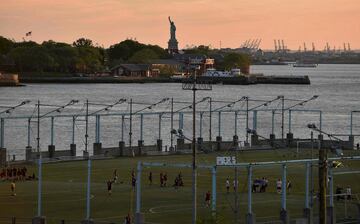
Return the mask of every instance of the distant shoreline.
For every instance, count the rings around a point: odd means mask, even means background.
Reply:
[[[107,84],[105,83],[114,84],[128,84],[135,83],[139,84],[152,83],[176,83],[191,82],[191,79],[185,78],[179,79],[167,78],[160,78],[136,77],[132,78],[126,77],[127,78],[104,77],[37,77],[20,77],[20,83],[52,83],[75,84],[93,84],[100,83]],[[232,77],[199,77],[198,80],[213,84],[236,85],[243,85],[266,84],[293,84],[308,85],[310,84],[310,80],[308,76],[265,76],[259,75],[261,76],[244,77],[246,76]]]

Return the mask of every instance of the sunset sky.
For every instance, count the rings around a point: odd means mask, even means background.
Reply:
[[[352,48],[360,49],[360,0],[303,0],[299,1],[291,0],[212,0],[1,0],[0,9],[0,35],[20,41],[27,31],[32,31],[31,39],[38,42],[50,39],[70,43],[80,37],[86,37],[91,39],[95,42],[106,47],[131,37],[141,42],[155,44],[166,47],[169,36],[169,23],[166,17],[170,15],[175,22],[177,29],[177,38],[181,48],[194,44],[195,45],[203,44],[218,48],[221,40],[222,47],[238,47],[247,39],[262,38],[261,49],[273,49],[273,39],[283,39],[289,48],[298,49],[305,41],[309,49],[313,41],[318,49],[323,49],[325,44],[329,41],[330,46],[342,47],[344,42],[350,43]]]

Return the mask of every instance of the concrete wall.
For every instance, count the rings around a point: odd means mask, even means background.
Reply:
[[[74,156],[73,151],[71,150],[55,150],[53,153],[52,157],[50,157],[50,155],[49,151],[42,151],[41,154],[42,158],[50,158],[65,157]],[[27,148],[26,151],[26,159],[27,161],[32,160],[34,160],[38,158],[38,153],[31,148]]]
[[[302,142],[299,144],[299,148],[311,148],[312,146],[311,139],[307,139],[293,138],[293,134],[288,134],[286,140],[285,138],[283,142],[282,139],[271,139],[271,138],[266,140],[264,139],[260,139],[260,137],[256,135],[252,135],[251,138],[251,145],[254,146],[269,146],[271,145],[275,147],[279,147],[281,146],[293,148],[297,148],[297,142],[303,141],[307,141],[306,142]],[[321,141],[321,147],[328,148],[329,148],[334,145],[339,145],[342,149],[346,150],[350,150],[354,149],[354,137],[349,135],[349,139],[346,141],[342,141],[338,143],[334,141],[327,139],[324,140],[322,135],[321,135],[317,137],[319,138],[317,139]],[[314,141],[314,148],[316,148],[318,143]]]
[[[6,164],[6,149],[4,148],[0,148],[0,167],[4,167]]]

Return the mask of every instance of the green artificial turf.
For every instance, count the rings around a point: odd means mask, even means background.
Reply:
[[[127,158],[120,158],[105,160],[94,160],[92,164],[91,187],[91,217],[98,223],[123,223],[124,217],[135,212],[135,193],[131,186],[131,171],[135,168],[138,161],[148,162],[183,163],[191,164],[191,155],[176,155],[172,156],[162,156]],[[142,211],[147,223],[190,223],[192,211],[191,169],[187,168],[157,167],[144,167],[142,178]],[[43,164],[43,199],[42,213],[46,218],[48,223],[60,223],[63,219],[66,223],[78,223],[86,217],[86,199],[87,161],[76,162],[63,162],[48,164]],[[234,223],[235,218],[234,207],[234,193],[232,189],[228,195],[226,192],[225,181],[228,176],[232,184],[234,177],[234,168],[218,167],[217,172],[217,214],[213,217],[210,208],[205,207],[205,192],[211,189],[211,170],[198,168],[198,217],[199,223]],[[11,196],[9,181],[2,181],[0,185],[0,223],[11,223],[11,217],[16,217],[16,223],[30,223],[32,217],[37,216],[37,181],[16,181],[16,196]],[[253,193],[253,212],[258,222],[279,220],[281,195],[276,193],[275,184],[277,179],[281,177],[281,166],[253,167],[253,179],[265,177],[269,179],[269,185],[266,193]],[[300,164],[289,164],[287,168],[287,179],[291,181],[293,186],[287,198],[287,209],[292,219],[302,217],[305,193],[305,166]],[[274,150],[269,151],[258,151],[238,152],[237,157],[237,162],[253,162],[310,158],[310,150],[305,150],[297,156],[294,150]],[[247,172],[245,168],[239,168],[239,197],[240,207],[238,217],[240,223],[244,223],[247,210]],[[334,188],[351,186],[353,194],[360,193],[360,174],[334,175]],[[359,215],[356,206],[355,199],[345,205],[344,201],[335,202],[336,211],[338,220],[346,214],[353,217]],[[234,155],[228,152],[218,153],[198,154],[196,161],[200,164],[215,165],[215,156]],[[360,171],[360,161],[344,161],[342,166],[333,171]],[[119,178],[117,183],[113,185],[112,196],[108,195],[106,181],[112,178],[116,168]],[[171,186],[174,182],[174,178],[181,170],[185,186],[177,189]],[[159,187],[159,172],[168,173],[168,187]],[[37,177],[37,165],[27,165],[29,173],[35,172]],[[314,167],[314,178],[315,190],[317,193],[317,167]],[[148,174],[151,170],[153,174],[153,186],[149,185]],[[315,198],[314,215],[318,214],[318,204]],[[360,154],[353,151],[345,154]]]

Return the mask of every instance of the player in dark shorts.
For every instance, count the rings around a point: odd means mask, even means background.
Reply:
[[[160,187],[163,187],[164,179],[162,171],[160,174]]]
[[[149,179],[149,185],[152,185],[152,172],[150,171],[148,179]]]
[[[112,183],[114,183],[110,180],[108,180],[107,183],[108,194],[111,195],[112,193]]]
[[[207,191],[205,197],[205,204],[207,208],[210,207],[210,201],[211,195],[210,191]]]
[[[167,181],[167,173],[165,173],[163,177],[163,182],[164,180],[163,185],[165,187],[166,187]]]
[[[132,177],[132,182],[131,180],[132,184],[132,186],[135,190],[136,184],[136,178],[134,177]]]

